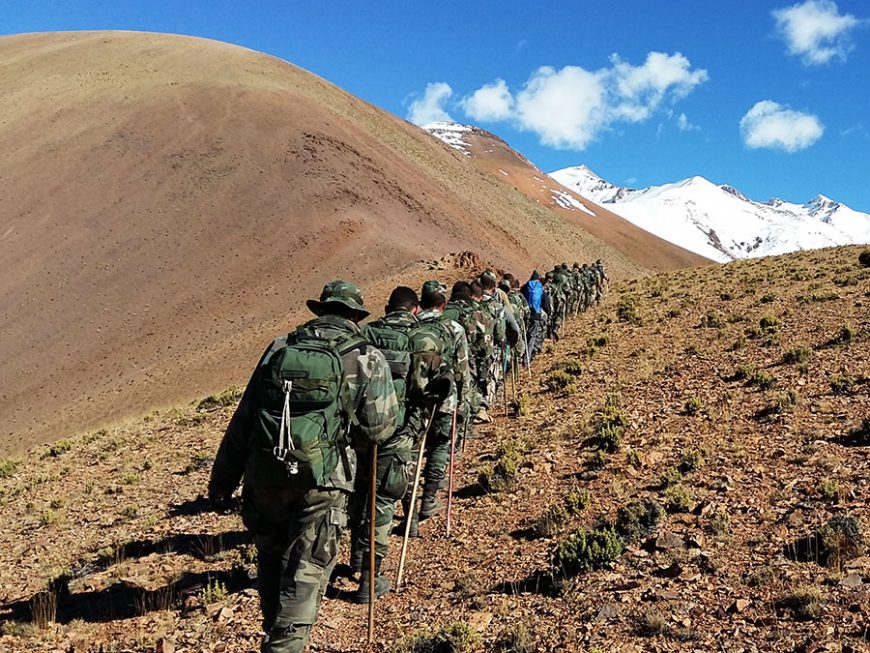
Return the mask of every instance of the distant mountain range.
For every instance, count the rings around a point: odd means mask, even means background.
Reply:
[[[753,201],[731,186],[717,185],[702,177],[697,176],[673,183],[641,189],[632,189],[618,186],[603,179],[584,165],[553,171],[550,176],[568,189],[608,209],[647,231],[682,247],[712,259],[723,262],[734,259],[781,254],[794,251],[849,244],[870,243],[870,214],[858,212],[821,194],[804,204],[794,204],[777,198],[766,202]]]

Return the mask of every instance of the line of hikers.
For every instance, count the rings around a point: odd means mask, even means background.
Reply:
[[[402,285],[392,291],[382,318],[360,325],[370,314],[356,285],[342,280],[326,284],[319,299],[306,302],[316,318],[270,343],[257,365],[220,444],[209,481],[209,499],[218,510],[225,510],[242,480],[242,519],[253,535],[258,557],[258,585],[266,637],[261,650],[270,653],[302,652],[337,561],[342,534],[349,525],[351,541],[349,572],[360,579],[354,601],[368,604],[391,588],[382,570],[397,504],[402,502],[404,518],[398,532],[405,535],[399,569],[401,579],[408,537],[418,537],[420,523],[445,509],[437,494],[448,484],[448,530],[450,526],[453,464],[477,422],[487,422],[508,376],[529,365],[547,337],[557,340],[564,320],[600,301],[607,278],[600,260],[592,265],[559,265],[542,277],[536,270],[522,287],[514,275],[485,272],[471,282],[456,282],[449,293],[439,281],[427,281],[419,293]],[[415,502],[422,477],[419,505]]]

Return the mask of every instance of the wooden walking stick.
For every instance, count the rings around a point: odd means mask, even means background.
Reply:
[[[434,419],[436,406],[433,406],[430,415],[428,423],[424,432],[420,440],[420,447],[412,489],[411,495],[410,506],[408,513],[405,517],[405,527],[396,582],[396,591],[400,589],[403,578],[404,567],[406,559],[411,525],[413,516],[416,512],[416,503],[418,487],[422,469],[425,446],[425,442]]]
[[[448,487],[447,509],[446,520],[446,531],[448,538],[450,535],[452,522],[451,521],[454,483],[455,447],[455,441],[457,425],[458,399],[457,400],[457,406],[454,407],[452,419],[452,423],[450,449]]]
[[[375,578],[376,574],[375,565],[376,561],[375,548],[376,495],[377,487],[377,467],[378,445],[374,444],[371,451],[371,467],[370,504],[369,517],[370,521],[369,536],[369,597],[368,620],[368,644],[372,644],[374,640],[375,612],[376,593],[375,588]]]

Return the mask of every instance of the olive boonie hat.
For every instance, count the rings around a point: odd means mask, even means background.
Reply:
[[[439,293],[444,294],[448,291],[446,285],[436,280],[429,280],[424,283],[422,287],[422,294],[435,293]]]
[[[325,305],[330,304],[338,303],[360,314],[363,319],[371,313],[365,309],[363,297],[361,292],[355,284],[347,281],[337,280],[326,284],[323,289],[319,301],[311,299],[306,302],[307,307],[314,313],[318,314],[322,313]]]

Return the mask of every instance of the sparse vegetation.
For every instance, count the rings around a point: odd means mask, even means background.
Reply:
[[[700,399],[696,397],[691,397],[684,402],[683,407],[683,414],[687,416],[693,416],[697,414],[701,411],[702,407],[702,403]]]
[[[642,319],[639,312],[637,299],[632,296],[624,296],[618,301],[616,312],[618,321],[623,322],[638,326],[642,325]]]
[[[848,395],[852,393],[855,385],[855,381],[852,377],[844,375],[836,375],[830,379],[830,387],[833,394],[840,395]]]
[[[621,407],[621,398],[615,394],[611,394],[606,397],[603,408],[597,412],[593,419],[593,434],[598,444],[599,449],[611,453],[618,450],[624,433],[629,423],[629,419]]]
[[[51,444],[48,449],[44,457],[58,457],[70,451],[73,445],[72,441],[67,439],[61,439]]]
[[[866,268],[870,266],[870,250],[864,250],[859,254],[858,258],[859,264]]]
[[[207,605],[224,601],[228,596],[228,591],[226,585],[218,579],[210,579],[207,584],[202,590],[201,597],[202,602]]]
[[[822,595],[818,587],[802,587],[775,602],[777,609],[790,611],[794,618],[799,621],[815,621],[821,618],[823,610]]]
[[[623,550],[622,540],[612,527],[606,526],[592,529],[586,528],[580,528],[575,531],[557,547],[553,555],[552,570],[554,578],[569,578],[585,572],[602,568],[619,557]]]
[[[478,483],[488,492],[501,492],[513,489],[517,474],[519,470],[525,450],[524,444],[518,438],[510,438],[499,443],[495,453],[495,458],[493,463],[482,468],[478,476]]]
[[[243,389],[236,386],[232,386],[215,395],[211,395],[199,401],[196,407],[196,411],[210,411],[233,405],[242,397]]]
[[[0,459],[0,479],[7,478],[11,477],[14,473],[18,465],[18,461],[11,459]]]
[[[521,622],[507,627],[500,632],[495,642],[494,649],[497,653],[534,653],[535,650],[533,637],[524,623]]]
[[[556,370],[549,374],[545,380],[545,385],[547,389],[553,392],[561,392],[567,394],[573,393],[576,389],[575,376],[563,370]]]
[[[678,483],[667,488],[664,494],[667,512],[672,513],[687,513],[694,507],[695,501],[691,492],[682,484]]]
[[[655,531],[664,515],[665,511],[658,502],[651,500],[636,501],[618,510],[615,528],[623,540],[630,543],[647,536]]]
[[[678,468],[682,474],[689,474],[699,469],[704,464],[704,456],[703,452],[697,449],[684,449],[681,454],[679,467]]]
[[[812,357],[813,352],[810,348],[801,346],[803,347],[798,347],[785,351],[782,356],[781,362],[784,364],[801,364],[809,362]]]
[[[466,622],[462,621],[456,621],[440,629],[417,631],[401,641],[392,649],[392,653],[471,653],[480,650],[483,641],[481,635]]]

